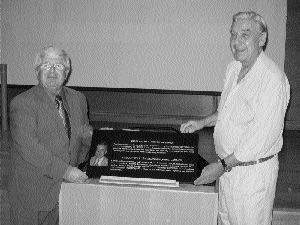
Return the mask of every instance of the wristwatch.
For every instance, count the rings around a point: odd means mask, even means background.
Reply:
[[[220,159],[220,161],[223,167],[225,172],[230,172],[232,168],[230,166],[229,168],[224,159]]]

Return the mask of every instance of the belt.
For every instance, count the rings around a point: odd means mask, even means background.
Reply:
[[[240,164],[238,165],[241,166],[246,166],[253,165],[264,162],[272,158],[276,155],[278,154],[276,154],[263,158],[261,158],[255,161],[243,162]]]

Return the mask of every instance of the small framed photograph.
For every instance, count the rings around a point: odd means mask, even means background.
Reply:
[[[100,178],[102,174],[103,175],[108,175],[109,173],[110,157],[112,145],[112,139],[110,133],[111,132],[104,132],[100,130],[95,129],[93,132],[93,135],[87,161],[85,162],[83,166],[89,178]]]

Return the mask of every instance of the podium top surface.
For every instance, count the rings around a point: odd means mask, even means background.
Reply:
[[[62,186],[74,186],[72,187],[79,186],[84,186],[84,188],[92,187],[93,186],[97,188],[99,186],[103,187],[103,188],[107,187],[112,188],[122,188],[127,189],[125,188],[144,190],[156,190],[160,191],[179,192],[193,192],[197,193],[218,194],[216,190],[215,186],[211,186],[201,185],[197,186],[192,184],[181,183],[180,182],[179,187],[173,187],[153,186],[148,185],[128,184],[118,184],[108,183],[110,184],[103,183],[99,183],[99,179],[89,179],[84,183],[70,183],[64,182],[63,181]]]

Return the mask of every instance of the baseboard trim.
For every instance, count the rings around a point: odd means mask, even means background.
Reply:
[[[299,225],[300,217],[300,209],[281,208],[275,208],[273,212],[273,216],[272,225]]]
[[[195,120],[203,118],[203,116],[195,117],[197,116],[188,116],[168,115],[164,115],[142,114],[122,113],[108,112],[94,112],[90,113],[90,120],[93,121],[105,121],[110,122],[129,123],[150,124],[162,124],[179,125],[186,121],[190,120],[191,119]]]
[[[285,129],[288,130],[300,130],[300,121],[286,121],[285,124]]]
[[[91,121],[105,121],[110,122],[129,123],[152,124],[164,124],[179,125],[184,122],[190,120],[197,120],[202,119],[202,118],[207,115],[196,116],[168,115],[146,114],[128,113],[106,112],[92,112],[91,111],[90,116]],[[285,129],[288,130],[300,130],[300,121],[286,121],[285,124]]]

